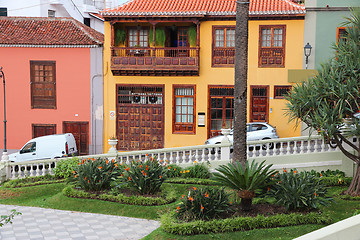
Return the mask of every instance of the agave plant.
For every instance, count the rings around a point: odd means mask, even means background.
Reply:
[[[246,162],[245,167],[243,167],[239,162],[231,163],[226,165],[222,165],[216,169],[217,172],[213,173],[213,179],[220,185],[236,190],[238,195],[241,199],[241,206],[244,211],[249,211],[251,208],[253,199],[256,195],[256,191],[262,189],[272,183],[271,177],[277,172],[274,170],[269,170],[272,165],[265,165],[265,160],[259,164],[252,160],[252,163]]]

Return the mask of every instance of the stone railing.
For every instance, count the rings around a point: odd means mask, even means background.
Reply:
[[[338,148],[332,148],[324,142],[321,136],[313,136],[309,137],[301,137],[256,141],[251,141],[247,142],[247,158],[259,161],[266,160],[275,165],[275,168],[290,167],[304,167],[311,168],[311,166],[334,166],[340,169],[343,164],[343,157]],[[232,157],[232,145],[227,138],[220,144],[205,145],[147,150],[124,152],[119,152],[114,148],[106,154],[79,156],[80,159],[102,157],[110,159],[115,159],[119,162],[125,163],[129,163],[133,160],[152,158],[172,164],[189,165],[196,163],[208,163],[212,169],[219,165],[231,161]],[[63,158],[57,159],[48,159],[44,160],[20,162],[0,161],[0,174],[2,180],[21,178],[28,176],[39,176],[47,174],[53,174],[53,170],[56,166],[57,162]],[[320,155],[323,154],[324,161],[319,163]],[[332,161],[330,156],[334,156]]]

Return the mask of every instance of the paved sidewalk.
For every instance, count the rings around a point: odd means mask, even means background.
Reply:
[[[13,220],[13,224],[7,224],[0,228],[0,240],[39,240],[43,239],[50,240],[67,239],[76,240],[93,239],[114,240],[139,239],[144,237],[160,226],[159,222],[153,220],[149,220],[116,216],[99,214],[75,212],[41,208],[35,207],[28,207],[9,205],[0,205],[0,215],[8,215],[11,209],[15,209],[23,214],[16,216]]]

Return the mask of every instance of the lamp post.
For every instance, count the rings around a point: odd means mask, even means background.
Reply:
[[[312,47],[308,42],[304,47],[304,54],[306,58],[305,59],[306,69],[308,69],[308,59],[311,54],[311,51]]]
[[[4,121],[3,119],[4,125],[4,148],[2,158],[2,160],[9,160],[9,157],[7,153],[7,149],[6,140],[7,140],[6,135],[6,122],[7,124],[6,116],[6,105],[5,88],[5,75],[3,71],[3,67],[0,67],[0,78],[4,79],[3,80],[3,86],[4,104]]]

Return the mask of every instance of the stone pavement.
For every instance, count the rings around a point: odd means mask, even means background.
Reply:
[[[9,205],[0,205],[0,215],[8,215],[12,209],[16,209],[17,211],[22,213],[22,215],[17,215],[13,220],[13,224],[7,224],[0,228],[0,239],[3,240],[67,240],[94,240],[92,239],[115,240],[138,239],[145,237],[160,226],[159,222],[153,220],[149,220],[117,216],[100,214],[86,213],[33,207],[29,207]]]

